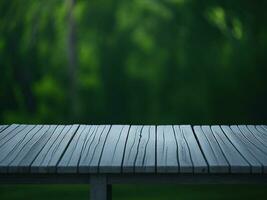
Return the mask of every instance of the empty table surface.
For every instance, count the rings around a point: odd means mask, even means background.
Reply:
[[[201,126],[179,125],[62,125],[33,125],[13,124],[11,125],[0,125],[0,173],[4,174],[17,173],[70,173],[74,174],[117,173],[131,174],[136,173],[162,174],[167,173],[201,174],[203,173],[220,174],[224,173],[235,174],[245,173],[246,174],[259,174],[267,172],[267,126],[263,125]]]

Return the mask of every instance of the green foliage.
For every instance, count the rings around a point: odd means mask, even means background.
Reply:
[[[0,119],[1,123],[23,122],[28,123],[117,123],[145,124],[147,123],[168,124],[194,123],[198,124],[227,123],[267,123],[267,81],[266,77],[267,71],[267,22],[266,1],[216,0],[134,0],[130,1],[116,0],[96,0],[86,1],[78,0],[71,6],[68,1],[33,1],[5,0],[0,2]]]

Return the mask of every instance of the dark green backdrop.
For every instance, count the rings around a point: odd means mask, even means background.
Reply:
[[[23,122],[29,123],[107,123],[156,124],[180,124],[185,123],[204,124],[267,123],[267,11],[267,0],[223,0],[133,0],[129,1],[119,0],[51,0],[41,1],[1,0],[0,5],[0,119],[1,123]]]

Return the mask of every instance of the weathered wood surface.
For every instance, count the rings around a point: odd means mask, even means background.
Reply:
[[[187,125],[177,126],[177,124],[174,128],[177,141],[181,141],[183,142],[178,142],[178,155],[180,166],[180,170],[181,172],[192,173],[190,172],[199,173],[206,173],[208,170],[208,166],[206,162],[196,139],[192,129],[191,126]]]
[[[127,139],[129,127],[129,125],[113,125],[110,130],[108,135],[104,146],[103,149],[102,155],[99,162],[99,172],[110,173],[115,172],[113,173],[118,172],[118,174],[121,170],[121,166],[123,161],[124,150]]]
[[[228,173],[229,171],[229,165],[219,145],[210,128],[205,126],[204,127],[198,126],[194,126],[194,130],[197,138],[200,144],[200,146],[207,160],[209,167],[209,172],[214,173]]]
[[[250,174],[267,174],[267,126],[261,125],[205,126],[175,125],[162,125],[158,126],[148,125],[48,125],[26,125],[14,124],[12,125],[0,125],[0,174],[6,174],[19,173],[26,174],[33,173],[74,174],[78,173],[83,174],[93,173],[94,174],[108,173],[119,174],[123,173],[132,174],[136,173],[163,174],[170,173],[201,174],[205,173],[216,174],[239,174],[243,173]]]
[[[177,173],[179,170],[179,163],[177,154],[178,150],[177,146],[177,142],[174,131],[173,126],[158,126],[157,129],[157,140],[156,138],[157,144],[157,172],[162,173],[166,173],[170,172]]]

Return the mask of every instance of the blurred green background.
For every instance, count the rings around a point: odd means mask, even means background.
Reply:
[[[146,124],[266,124],[267,117],[267,0],[161,0],[49,0],[43,1],[25,0],[0,0],[0,123],[69,123],[104,124],[115,123]],[[150,187],[145,190],[141,186],[115,188],[115,196],[131,199],[174,199],[181,196],[185,199],[207,199],[211,194],[211,199],[226,198],[233,194],[232,188],[237,192],[235,197],[247,198],[263,194],[265,186],[258,187],[246,186],[196,186]],[[48,194],[49,198],[70,199],[73,194],[88,196],[88,186],[0,186],[0,199],[34,199],[36,194]],[[129,197],[128,192],[134,195]]]
[[[219,186],[215,185],[165,185],[156,186],[140,185],[126,185],[120,186],[114,185],[112,197],[115,200],[226,200],[237,200],[241,199],[244,200],[259,199],[263,200],[266,199],[266,185],[222,185]],[[34,185],[36,186],[28,185],[17,185],[16,187],[12,186],[5,186],[0,187],[0,199],[3,200],[42,200],[89,200],[90,193],[88,185]]]
[[[42,1],[0,0],[0,62],[1,68],[0,91],[0,123],[20,122],[31,123],[91,123],[172,124],[189,124],[266,123],[267,115],[267,11],[267,1],[261,0],[135,0],[126,1],[122,0],[50,0]]]

